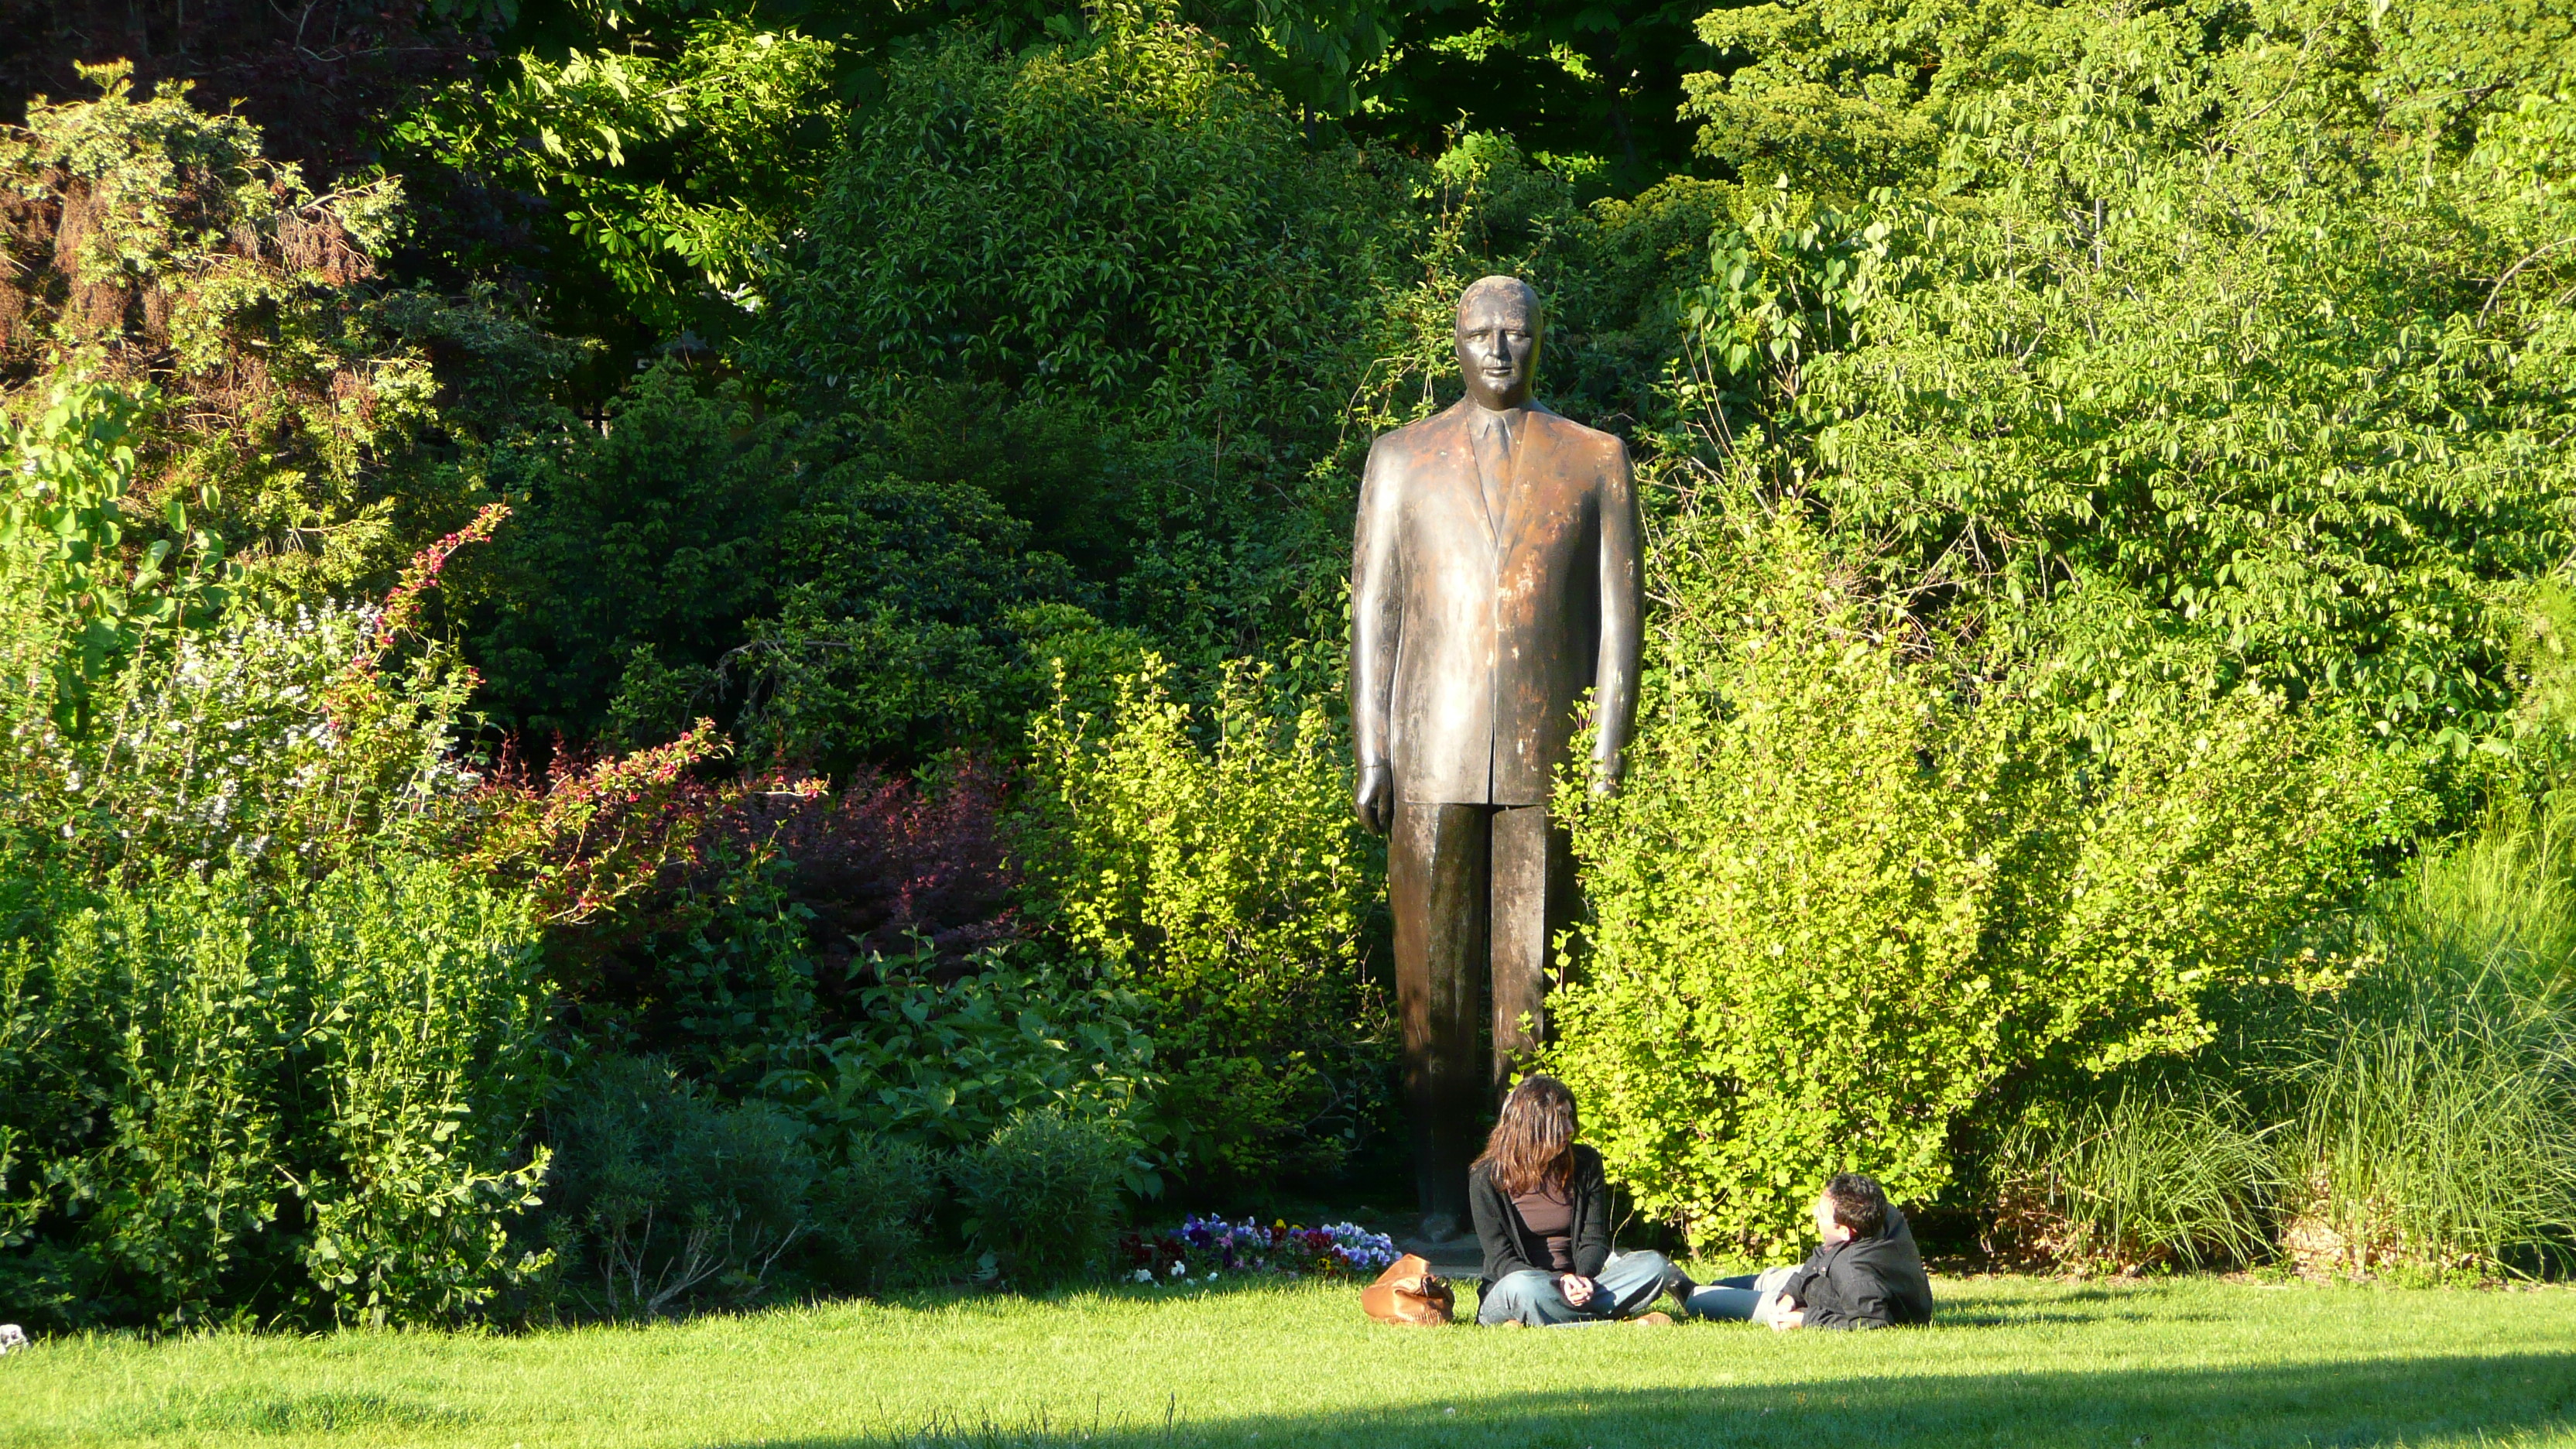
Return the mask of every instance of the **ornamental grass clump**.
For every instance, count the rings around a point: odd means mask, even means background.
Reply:
[[[2543,805],[2527,819],[2504,818],[2461,846],[2423,860],[2384,894],[2374,920],[2385,962],[2338,995],[2291,1013],[2259,1062],[2283,1100],[2282,1168],[2292,1192],[2282,1246],[2304,1269],[2476,1275],[2566,1263],[2576,1248],[2576,1031],[2567,994],[2576,957],[2576,899],[2570,896],[2569,807]]]
[[[1996,1195],[1988,1245],[2010,1256],[2035,1256],[2068,1266],[2130,1270],[2147,1267],[2192,1268],[2259,1262],[2270,1255],[2282,1190],[2274,1131],[2258,1125],[2239,1094],[2221,1084],[2187,1079],[2179,1082],[2126,1082],[2063,1113],[2035,1111],[2007,1133],[1987,1167]]]

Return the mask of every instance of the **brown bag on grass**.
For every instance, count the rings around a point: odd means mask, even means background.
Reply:
[[[1372,1319],[1389,1324],[1421,1326],[1443,1326],[1453,1321],[1455,1296],[1448,1281],[1431,1271],[1429,1263],[1418,1255],[1408,1254],[1400,1258],[1363,1291],[1362,1308]]]

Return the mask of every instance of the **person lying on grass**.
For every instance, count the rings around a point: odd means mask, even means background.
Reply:
[[[1676,1275],[1664,1256],[1652,1252],[1610,1253],[1610,1200],[1601,1158],[1592,1148],[1575,1143],[1578,1125],[1574,1098],[1563,1082],[1533,1074],[1519,1082],[1507,1097],[1484,1152],[1472,1166],[1469,1187],[1471,1211],[1484,1256],[1477,1321],[1484,1325],[1556,1326],[1614,1321],[1637,1315],[1663,1293]],[[1656,1312],[1647,1321],[1670,1323],[1669,1317]]]
[[[1690,1313],[1703,1317],[1761,1322],[1777,1330],[1812,1328],[1866,1329],[1930,1322],[1934,1308],[1928,1279],[1908,1223],[1872,1177],[1844,1172],[1831,1179],[1812,1209],[1823,1243],[1802,1265],[1725,1279],[1700,1288],[1675,1271],[1674,1292]]]

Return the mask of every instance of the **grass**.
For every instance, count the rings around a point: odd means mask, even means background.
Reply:
[[[1102,1445],[1520,1446],[2103,1445],[2576,1445],[2576,1292],[2281,1286],[2182,1277],[2141,1282],[1941,1281],[1944,1321],[1933,1329],[1869,1335],[1779,1334],[1732,1324],[1526,1332],[1391,1329],[1365,1321],[1350,1287],[1287,1285],[836,1305],[637,1329],[581,1329],[510,1336],[419,1334],[65,1339],[0,1361],[0,1446],[617,1446]]]

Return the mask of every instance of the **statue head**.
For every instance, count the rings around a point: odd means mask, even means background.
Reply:
[[[1459,298],[1455,336],[1456,353],[1468,396],[1487,410],[1501,410],[1522,406],[1529,402],[1542,334],[1541,306],[1535,290],[1518,278],[1489,275],[1469,285]]]

